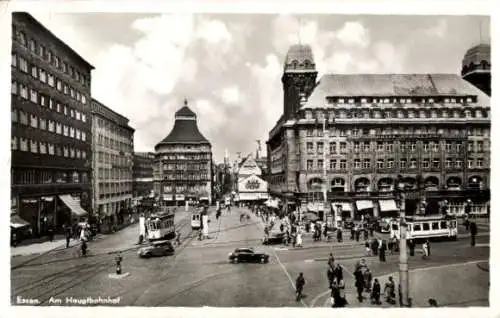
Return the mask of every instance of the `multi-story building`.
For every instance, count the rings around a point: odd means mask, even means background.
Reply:
[[[197,119],[196,115],[188,106],[187,101],[184,101],[184,106],[175,113],[175,123],[173,128],[166,138],[155,146],[155,162],[153,168],[154,189],[155,193],[159,193],[163,205],[183,205],[186,200],[197,200],[204,201],[211,204],[212,200],[212,155],[211,144],[200,132],[197,125]]]
[[[30,15],[21,11],[12,14],[12,22],[11,113],[12,126],[11,145],[11,204],[14,213],[29,223],[35,234],[44,234],[49,226],[59,231],[62,224],[69,224],[91,213],[91,132],[90,109],[91,65]]]
[[[485,213],[489,210],[490,142],[490,98],[483,92],[456,74],[373,74],[353,75],[325,74],[318,82],[312,51],[308,45],[293,45],[287,55],[282,79],[284,92],[284,113],[271,131],[267,142],[270,174],[269,184],[271,193],[289,204],[319,203],[312,206],[321,211],[325,191],[335,213],[356,218],[367,212],[379,216],[397,211],[393,190],[399,175],[407,189],[416,189],[415,194],[407,198],[406,207],[407,214],[425,212],[432,213],[444,204],[451,213],[463,213],[467,204],[472,212]]]
[[[92,178],[93,190],[93,209],[95,214],[102,220],[104,224],[111,225],[121,222],[123,219],[123,213],[131,207],[132,199],[132,184],[133,180],[132,176],[133,170],[134,129],[128,125],[129,120],[125,117],[117,113],[93,98],[91,102],[92,122],[92,146],[93,158],[92,162],[93,174]]]
[[[139,200],[148,196],[152,193],[153,189],[153,166],[154,162],[155,154],[151,152],[134,152],[133,173],[133,198]]]

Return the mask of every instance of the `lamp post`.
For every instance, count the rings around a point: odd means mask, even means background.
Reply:
[[[405,218],[405,203],[406,199],[404,189],[398,189],[398,191],[400,202],[400,222],[399,226],[400,230],[400,242],[399,269],[399,277],[401,297],[401,302],[403,307],[411,307],[409,296],[409,280],[408,265],[407,242],[407,224]],[[398,186],[402,185],[401,184],[401,177],[398,177]]]

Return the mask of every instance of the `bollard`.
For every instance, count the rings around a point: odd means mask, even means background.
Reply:
[[[117,275],[121,275],[122,271],[121,265],[122,259],[123,261],[121,254],[120,254],[115,257],[116,267],[116,273]]]

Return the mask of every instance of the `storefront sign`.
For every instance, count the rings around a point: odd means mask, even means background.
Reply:
[[[247,181],[245,186],[247,190],[248,189],[255,190],[260,188],[260,182],[257,180],[250,180],[248,181]]]

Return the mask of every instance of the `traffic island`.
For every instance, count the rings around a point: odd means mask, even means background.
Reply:
[[[108,276],[109,278],[114,279],[122,279],[131,275],[129,274],[131,273],[127,272],[122,274],[110,273]]]

